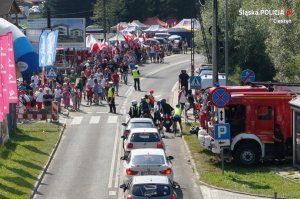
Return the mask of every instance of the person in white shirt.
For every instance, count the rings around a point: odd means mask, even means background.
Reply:
[[[36,73],[34,71],[33,74],[31,77],[31,81],[32,83],[32,79],[36,85],[38,85],[39,79],[38,75],[34,74]]]
[[[41,110],[42,109],[43,101],[43,94],[44,96],[43,89],[41,88],[39,88],[38,92],[37,90],[35,94],[36,98],[36,102],[38,110]]]
[[[57,85],[55,90],[54,91],[54,98],[56,102],[57,100],[58,104],[58,110],[60,113],[61,109],[61,102],[62,94],[62,90],[61,90],[59,85]]]

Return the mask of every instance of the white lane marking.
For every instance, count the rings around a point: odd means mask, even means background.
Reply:
[[[117,123],[118,117],[119,116],[109,116],[107,122],[108,123]]]
[[[112,188],[113,180],[114,168],[116,159],[115,159],[117,147],[119,134],[118,131],[119,133],[119,123],[117,123],[117,126],[115,136],[113,151],[111,163],[111,165],[109,179],[108,188]]]
[[[83,118],[82,116],[74,116],[72,121],[71,124],[72,125],[76,125],[80,124]]]
[[[98,124],[100,120],[100,116],[92,116],[89,122],[91,124]]]
[[[115,178],[115,188],[118,188],[118,185],[120,177],[120,165],[121,159],[120,161],[121,155],[121,153],[122,145],[120,141],[120,138],[119,141],[119,145],[118,143],[119,147],[117,159],[116,173]]]
[[[87,112],[85,113],[91,114],[94,112]]]
[[[106,113],[108,112],[97,112],[95,113],[100,114]]]
[[[111,196],[115,196],[116,195],[116,191],[109,191],[109,195]]]

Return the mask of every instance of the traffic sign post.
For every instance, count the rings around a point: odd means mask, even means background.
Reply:
[[[229,92],[226,88],[221,87],[217,87],[214,91],[213,90],[211,95],[212,97],[212,101],[213,105],[219,108],[223,108],[225,106],[230,102],[231,98],[231,96]]]
[[[224,124],[225,122],[225,109],[223,108],[218,108],[218,122]]]
[[[245,83],[251,82],[255,81],[255,74],[252,70],[248,69],[247,69],[243,71],[241,75],[241,81]]]
[[[201,89],[201,80],[200,76],[191,76],[190,79],[190,88],[193,89]]]
[[[219,124],[221,123],[214,125],[214,136],[215,142],[219,143],[219,145],[223,147],[224,146],[230,146],[230,124],[228,123]]]
[[[46,69],[46,74],[47,78],[56,78],[58,73],[57,67],[55,66],[47,66]]]

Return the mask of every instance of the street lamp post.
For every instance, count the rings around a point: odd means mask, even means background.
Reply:
[[[103,22],[104,36],[104,40],[106,40],[106,30],[107,32],[106,23],[106,0],[103,0]]]
[[[228,79],[229,72],[228,71],[229,54],[228,47],[228,0],[226,0],[225,13],[225,69],[226,81],[226,85],[228,85],[229,84]]]
[[[218,4],[217,0],[213,0],[213,18],[212,35],[212,57],[213,75],[213,79],[212,86],[215,86],[218,81],[218,31],[217,33],[218,27]]]
[[[194,76],[194,63],[195,65],[194,60],[194,56],[195,52],[194,45],[194,21],[192,17],[191,18],[191,76]]]

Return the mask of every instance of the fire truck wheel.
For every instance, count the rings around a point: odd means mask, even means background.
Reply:
[[[245,167],[255,166],[258,162],[260,158],[259,151],[259,149],[253,144],[240,144],[235,151],[234,158],[236,163],[241,166],[247,166]]]

